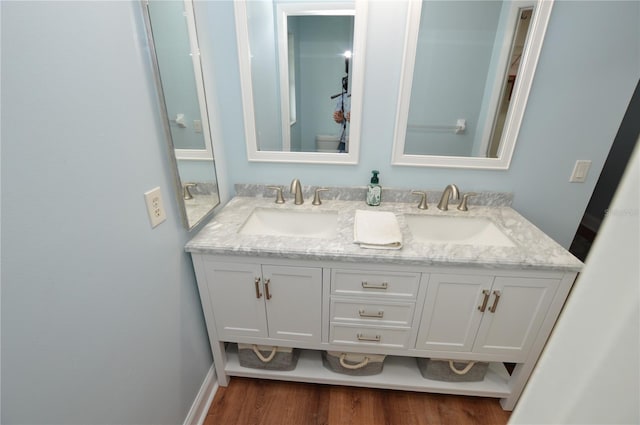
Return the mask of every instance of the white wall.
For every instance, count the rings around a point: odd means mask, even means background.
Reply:
[[[639,289],[640,273],[638,262],[640,255],[640,148],[637,147],[590,253],[585,267],[578,279],[542,356],[510,420],[514,424],[588,424],[636,424],[640,422],[640,365],[640,294]]]
[[[140,2],[20,2],[2,1],[2,13],[2,188],[2,424],[182,424],[212,362],[192,267],[183,247],[190,235],[183,229],[175,202],[170,170],[148,55]],[[168,220],[152,231],[144,205],[143,192],[160,185],[167,209]]]
[[[230,40],[234,37],[233,8],[229,1],[202,3],[201,22],[212,22],[212,34],[219,40],[211,42],[219,50],[210,54],[225,58],[223,63],[216,63],[216,77],[224,83],[225,104],[219,115],[228,162],[234,166],[229,169],[229,191],[237,182],[287,184],[296,176],[306,185],[366,185],[372,169],[379,169],[382,187],[442,190],[447,183],[457,183],[463,191],[492,190],[514,192],[516,209],[565,247],[570,245],[640,74],[640,2],[614,1],[578,1],[556,0],[511,167],[508,171],[496,171],[398,167],[390,164],[407,5],[400,1],[377,0],[369,2],[369,14],[365,71],[361,160],[356,166],[249,163],[246,158],[237,63],[237,50]],[[568,179],[577,159],[593,160],[592,168],[585,184],[569,183]]]

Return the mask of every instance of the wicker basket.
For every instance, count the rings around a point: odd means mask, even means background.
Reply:
[[[452,382],[465,382],[482,381],[487,371],[489,363],[483,362],[463,361],[459,361],[439,359],[417,358],[418,366],[423,377],[427,379]]]
[[[357,376],[373,375],[378,374],[382,371],[385,355],[381,355],[361,353],[349,353],[330,351],[326,351],[322,353],[323,365],[328,369],[338,373]]]
[[[240,344],[239,342],[238,347],[239,362],[241,366],[249,368],[274,370],[283,371],[289,371],[295,369],[299,354],[299,350],[288,347],[267,346],[251,344]]]

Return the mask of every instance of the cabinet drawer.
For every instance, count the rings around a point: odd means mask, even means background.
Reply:
[[[399,348],[408,347],[410,328],[388,328],[339,324],[331,323],[330,343],[369,346],[378,346]]]
[[[374,272],[359,270],[349,270],[333,269],[331,273],[331,290],[333,295],[351,296],[384,297],[403,299],[415,299],[418,289],[420,277],[419,273],[387,272]]]
[[[332,298],[331,303],[331,322],[356,322],[374,324],[372,323],[395,326],[411,326],[415,304],[410,302],[373,302],[369,301],[359,302],[360,300]]]

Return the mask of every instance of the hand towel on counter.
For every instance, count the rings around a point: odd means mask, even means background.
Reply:
[[[354,221],[354,243],[359,244],[361,248],[382,249],[400,249],[402,246],[402,235],[395,214],[391,212],[378,211],[356,210]]]

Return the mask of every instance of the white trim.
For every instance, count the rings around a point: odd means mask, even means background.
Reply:
[[[194,401],[182,425],[202,425],[206,418],[209,409],[219,386],[216,377],[214,366],[212,365],[208,372]]]
[[[246,0],[234,0],[234,5],[240,76],[247,157],[250,162],[282,162],[338,164],[358,164],[359,154],[362,111],[362,100],[364,88],[364,75],[365,45],[368,7],[367,0],[355,0],[353,55],[351,63],[353,80],[351,86],[352,99],[351,104],[351,121],[349,133],[349,153],[294,152],[276,151],[260,151],[257,145],[251,71],[251,56],[247,17]],[[329,9],[334,14],[352,14],[347,10],[339,10],[344,7],[345,2],[324,2],[322,3],[301,3],[300,7],[307,9],[307,13],[296,10],[295,14],[320,14],[327,11],[316,8]],[[289,101],[287,96],[281,98],[281,103]],[[285,117],[288,125],[288,111]],[[288,137],[285,130],[283,137]],[[287,68],[280,68],[286,72]]]
[[[211,161],[214,159],[212,153],[210,149],[205,150],[199,149],[175,149],[175,155],[177,160],[204,160]]]
[[[525,110],[527,101],[544,38],[554,0],[537,0],[532,19],[530,30],[530,35],[527,40],[520,67],[520,73],[513,89],[512,103],[509,109],[503,133],[503,140],[498,152],[498,158],[464,157],[424,155],[409,155],[404,153],[404,145],[410,101],[411,90],[422,4],[422,0],[410,0],[407,21],[401,78],[400,95],[398,101],[392,158],[392,165],[461,168],[488,169],[505,170],[509,168]]]
[[[508,77],[508,73],[513,49],[516,38],[516,33],[520,16],[523,10],[528,8],[535,9],[535,0],[531,0],[519,1],[515,0],[510,3],[504,31],[499,46],[499,53],[495,69],[501,72],[496,72],[492,81],[490,98],[487,104],[487,113],[484,122],[478,122],[477,127],[477,133],[483,135],[479,147],[475,153],[486,154],[488,151],[497,119],[499,110],[506,86],[505,82]]]

